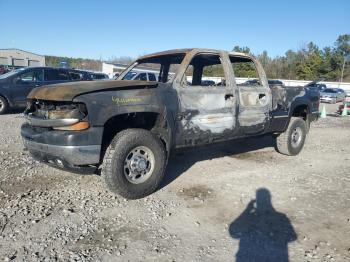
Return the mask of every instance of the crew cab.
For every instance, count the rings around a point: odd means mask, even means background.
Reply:
[[[205,145],[221,141],[265,135],[270,135],[276,138],[277,150],[284,155],[296,155],[302,150],[311,122],[317,119],[319,114],[319,92],[308,88],[277,85],[269,86],[265,73],[258,60],[248,54],[208,49],[177,49],[144,56],[136,60],[115,80],[65,83],[39,87],[33,90],[28,96],[25,114],[26,120],[21,129],[24,145],[36,159],[57,167],[84,173],[100,168],[103,179],[110,190],[130,199],[141,198],[155,191],[163,177],[171,151],[176,148]],[[157,81],[124,80],[130,71],[148,66],[160,73]],[[259,80],[252,84],[248,83],[237,85],[235,78],[248,75]],[[202,79],[215,78],[217,85],[203,85]]]

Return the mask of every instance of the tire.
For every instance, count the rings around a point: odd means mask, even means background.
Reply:
[[[6,99],[7,98],[5,98],[1,96],[0,97],[0,115],[4,114],[8,111],[9,105]]]
[[[307,125],[305,121],[301,118],[296,117],[292,117],[290,121],[289,125],[286,131],[278,136],[276,140],[276,148],[279,153],[286,155],[291,156],[299,154],[303,147],[305,142],[307,131]]]
[[[105,154],[103,162],[101,175],[110,191],[118,194],[128,199],[138,199],[147,196],[155,191],[163,178],[166,166],[166,152],[161,140],[147,130],[141,129],[127,129],[117,134],[108,147]],[[140,168],[140,170],[135,169]]]

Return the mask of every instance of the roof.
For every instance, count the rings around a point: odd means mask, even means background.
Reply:
[[[158,52],[150,54],[143,56],[136,60],[138,60],[148,58],[160,56],[165,55],[180,54],[184,53],[186,54],[192,51],[194,49],[192,48],[189,48],[185,49],[176,49],[168,50],[160,52]]]
[[[186,54],[192,51],[203,52],[225,52],[231,55],[235,55],[240,56],[249,57],[249,55],[244,53],[236,52],[231,52],[223,50],[212,49],[200,48],[185,48],[181,49],[175,49],[158,52],[143,56],[137,59],[138,60],[160,56],[166,55],[179,54]]]
[[[31,52],[20,49],[14,48],[0,48],[0,50],[15,50],[23,52],[28,53],[39,56],[46,57],[43,55],[41,55]]]

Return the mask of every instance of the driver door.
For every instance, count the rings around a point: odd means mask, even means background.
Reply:
[[[234,93],[234,88],[231,81],[227,81],[229,75],[227,69],[229,65],[227,57],[223,54],[217,53],[200,53],[194,55],[186,70],[182,75],[180,85],[176,87],[179,101],[179,110],[176,118],[177,122],[178,131],[176,135],[176,142],[177,146],[183,146],[204,144],[226,139],[233,136],[236,124],[235,117],[236,99]]]
[[[17,106],[24,107],[26,104],[26,99],[31,90],[41,85],[43,81],[43,70],[41,69],[29,69],[24,72],[16,76],[13,80],[13,84],[11,88],[12,97],[15,102]]]

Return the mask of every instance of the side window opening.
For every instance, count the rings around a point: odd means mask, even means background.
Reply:
[[[230,56],[230,59],[236,80],[241,80],[238,78],[242,78],[245,80],[237,85],[241,86],[262,86],[262,83],[259,75],[254,62],[250,59],[245,57],[234,56]]]
[[[251,107],[257,107],[266,106],[269,101],[267,95],[263,93],[257,91],[256,87],[262,87],[262,82],[259,75],[255,64],[253,60],[247,57],[234,56],[230,56],[230,59],[236,80],[238,82],[237,86],[246,87],[241,89],[241,92],[239,92],[240,102],[242,106]]]
[[[43,80],[43,74],[42,70],[38,69],[36,70],[31,70],[23,73],[18,76],[15,80],[16,82],[21,81],[19,82],[25,83],[38,82]]]
[[[22,82],[35,82],[35,76],[34,71],[30,71],[26,72],[22,74],[18,77]]]
[[[221,62],[220,56],[216,54],[199,54],[194,57],[189,65],[186,70],[183,80],[183,84],[186,86],[226,86],[226,80],[223,66]]]
[[[56,81],[65,80],[69,80],[69,78],[68,74],[65,70],[57,69],[46,69],[45,72],[45,81]]]

